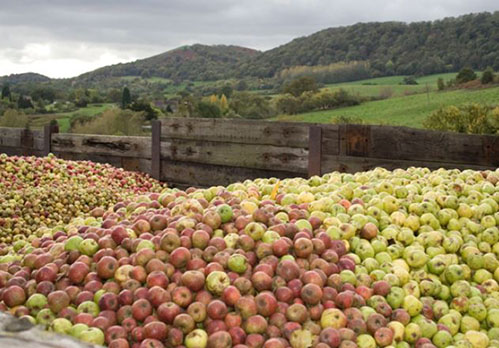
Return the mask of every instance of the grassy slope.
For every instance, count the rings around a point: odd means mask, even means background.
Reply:
[[[30,115],[30,126],[34,128],[38,128],[42,127],[47,124],[53,119],[57,120],[60,128],[60,132],[64,133],[69,131],[70,121],[71,117],[76,114],[91,116],[97,115],[108,109],[112,108],[114,104],[90,104],[85,108],[81,108],[75,111],[71,112],[51,114]]]
[[[456,73],[445,73],[443,74],[439,74],[424,76],[416,79],[419,85],[401,85],[404,76],[392,76],[342,83],[326,85],[326,87],[332,90],[342,88],[355,95],[377,97],[384,93],[388,93],[391,92],[393,97],[410,95],[420,93],[427,93],[427,87],[429,91],[437,90],[437,82],[438,78],[442,78],[447,81],[455,77]]]
[[[279,116],[277,120],[327,123],[339,116],[345,116],[363,119],[366,123],[377,124],[401,125],[422,128],[422,121],[435,110],[441,107],[451,105],[460,105],[473,102],[495,104],[499,103],[499,87],[490,88],[475,90],[457,90],[440,92],[436,91],[429,93],[429,100],[426,93],[402,97],[396,97],[378,101],[364,103],[357,106],[332,110],[306,113],[297,115],[287,116]]]

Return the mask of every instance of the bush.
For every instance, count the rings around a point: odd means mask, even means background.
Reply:
[[[406,85],[418,85],[418,83],[414,77],[412,76],[405,76],[401,84]]]
[[[439,91],[441,91],[445,89],[445,84],[444,79],[440,77],[439,79],[438,77],[437,83],[437,87]]]
[[[215,104],[208,102],[200,101],[197,105],[197,113],[198,111],[200,117],[207,118],[220,118],[222,114],[221,109]]]
[[[5,111],[3,115],[0,119],[0,127],[25,128],[27,128],[29,123],[29,118],[23,112],[19,112],[13,109],[9,109]]]
[[[311,92],[305,92],[298,97],[294,97],[293,95],[289,94],[279,96],[274,101],[278,113],[290,114],[294,114],[318,110],[327,110],[335,108],[357,105],[360,103],[360,99],[350,94],[346,90],[342,89],[334,91],[324,89],[317,93]]]
[[[88,134],[117,135],[142,135],[143,133],[142,127],[145,120],[145,115],[141,112],[135,112],[128,110],[112,109],[104,112],[101,116],[95,117],[90,121],[82,123],[77,123],[72,130],[72,133]]]
[[[477,79],[477,76],[473,69],[469,68],[470,67],[466,67],[462,69],[461,69],[457,75],[456,78],[456,82],[459,84],[465,83],[473,80]]]
[[[429,129],[445,131],[452,131],[461,133],[478,134],[494,134],[499,132],[499,107],[495,107],[473,103],[468,105],[458,107],[452,106],[442,108],[434,112],[423,122],[423,126]]]
[[[233,110],[236,114],[244,118],[255,119],[262,119],[271,117],[275,116],[275,111],[270,103],[269,99],[256,94],[251,93],[247,92],[237,92],[239,93],[234,93],[232,97],[229,101],[229,108]]]
[[[296,97],[297,97],[305,92],[309,91],[316,92],[318,88],[316,81],[313,77],[305,76],[294,79],[290,82],[285,84],[283,88],[283,93],[288,93]]]
[[[386,87],[382,87],[379,92],[379,98],[381,99],[385,99],[389,98],[393,96],[393,89],[389,86],[384,86]]]
[[[493,83],[494,81],[494,71],[489,67],[483,72],[481,78],[481,82],[482,84],[486,84]]]

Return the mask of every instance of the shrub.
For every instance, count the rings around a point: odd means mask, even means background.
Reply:
[[[222,114],[221,109],[215,104],[208,102],[200,101],[197,105],[197,113],[198,111],[200,117],[207,118],[220,118]]]
[[[385,86],[387,87],[382,87],[379,92],[379,95],[380,99],[385,99],[389,98],[393,96],[393,89],[389,86]]]
[[[433,113],[423,121],[423,126],[430,129],[446,131],[452,131],[461,133],[480,134],[493,134],[499,132],[499,107],[495,107],[473,103],[458,107],[452,106],[441,108]]]
[[[331,123],[336,124],[363,124],[366,122],[360,118],[342,115],[340,116],[338,116],[331,120]]]
[[[465,67],[460,70],[456,77],[456,82],[459,84],[464,83],[477,79],[477,76],[475,72],[469,67]]]
[[[494,71],[489,66],[482,74],[481,79],[481,83],[484,84],[488,84],[494,82]]]
[[[283,92],[291,94],[296,97],[299,96],[305,92],[309,91],[316,92],[318,88],[316,81],[313,77],[304,76],[295,79],[285,84],[283,88]]]
[[[405,76],[401,84],[408,85],[418,85],[418,83],[414,77],[412,76]]]
[[[112,109],[106,111],[100,116],[94,118],[88,122],[80,123],[76,123],[71,133],[90,134],[124,135],[142,135],[143,133],[142,126],[145,119],[143,112],[135,112],[128,110]]]
[[[7,109],[4,113],[2,117],[0,119],[0,127],[24,128],[27,128],[29,123],[29,118],[22,112],[17,111],[13,109]]]
[[[445,89],[445,84],[444,79],[440,77],[439,79],[438,77],[437,83],[437,87],[439,91],[441,91]]]

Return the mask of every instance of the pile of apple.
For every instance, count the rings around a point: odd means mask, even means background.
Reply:
[[[116,202],[141,192],[159,191],[163,188],[159,183],[145,175],[133,172],[129,172],[107,165],[84,161],[67,161],[59,159],[52,155],[43,158],[35,157],[12,157],[2,154],[0,158],[0,243],[10,243],[29,235],[42,226],[52,227],[58,224],[68,223],[72,218],[89,212],[96,207],[108,207]]]
[[[308,179],[261,179],[206,189],[171,190],[141,195],[130,201],[118,202],[109,209],[43,232],[41,236],[31,236],[0,264],[0,308],[59,333],[68,334],[82,340],[115,348],[185,347],[190,348],[284,348],[467,347],[474,348],[499,347],[499,171],[443,170],[432,171],[423,168],[389,171],[378,168],[372,171],[353,174],[334,173]]]

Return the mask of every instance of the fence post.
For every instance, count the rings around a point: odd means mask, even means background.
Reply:
[[[309,148],[308,163],[308,176],[310,177],[316,175],[322,175],[321,169],[322,149],[322,128],[319,126],[309,126],[309,143],[308,150]]]
[[[151,123],[152,132],[151,155],[151,176],[159,181],[161,178],[161,121],[157,120],[153,120]]]
[[[53,125],[49,124],[44,126],[44,134],[43,132],[44,140],[44,144],[43,149],[45,157],[46,156],[51,152],[51,144],[52,134],[58,133],[59,131],[58,125]]]
[[[33,134],[28,128],[24,128],[21,132],[20,143],[21,141],[21,146],[22,150],[21,151],[23,156],[28,156],[33,154],[34,147],[34,143]]]

